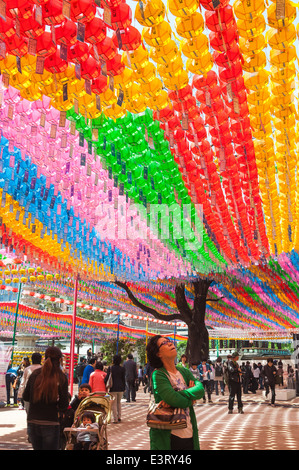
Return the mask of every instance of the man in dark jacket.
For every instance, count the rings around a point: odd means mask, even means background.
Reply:
[[[131,397],[132,401],[136,401],[136,381],[138,376],[137,373],[137,366],[133,359],[133,358],[132,354],[128,354],[127,359],[128,360],[124,362],[125,375],[126,387],[126,401],[129,402]]]
[[[237,396],[238,406],[238,412],[243,415],[243,405],[241,395],[242,395],[241,382],[241,375],[242,373],[238,363],[239,355],[236,351],[232,356],[231,360],[229,360],[227,365],[229,377],[229,388],[230,392],[229,396],[228,413],[231,414],[233,413],[233,409],[235,396]]]
[[[269,393],[269,389],[271,389],[272,396],[271,397],[271,406],[275,406],[275,379],[277,372],[277,370],[273,363],[273,359],[268,357],[267,362],[267,363],[263,368],[261,373],[264,378],[264,384],[266,391],[266,399]]]

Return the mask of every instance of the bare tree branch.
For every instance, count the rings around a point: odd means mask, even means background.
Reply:
[[[177,284],[175,288],[175,293],[176,303],[177,307],[180,312],[182,316],[182,317],[186,323],[190,322],[192,318],[192,313],[193,313],[186,299],[185,292],[185,285],[183,284]]]
[[[213,299],[211,298],[207,298],[206,301],[209,302],[209,301],[212,302],[217,302],[222,299],[226,297],[225,296],[221,296],[223,297]]]
[[[135,306],[136,306],[147,313],[151,314],[152,315],[157,319],[164,321],[171,321],[175,319],[182,320],[182,316],[179,314],[175,314],[167,315],[161,314],[154,309],[145,305],[138,300],[127,285],[126,283],[119,281],[115,280],[115,284],[122,288],[126,291],[129,298]]]

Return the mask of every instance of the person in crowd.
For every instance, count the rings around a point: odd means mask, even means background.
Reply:
[[[275,396],[276,398],[275,389],[275,384],[277,372],[276,366],[275,368],[272,357],[267,359],[267,363],[263,368],[262,372],[264,379],[264,384],[266,393],[265,394],[266,400],[267,398],[270,390],[271,388],[271,406],[275,408]]]
[[[26,386],[29,378],[31,374],[34,370],[41,368],[42,356],[39,352],[34,352],[31,357],[32,365],[30,365],[24,369],[24,373],[23,374],[18,392],[18,398],[21,400]],[[29,403],[25,401],[24,402],[24,408],[26,412],[27,414],[28,412]]]
[[[220,390],[222,395],[224,395],[224,390],[225,386],[224,381],[224,366],[223,366],[221,357],[217,357],[214,367],[215,375],[214,379],[215,383],[215,391],[216,395],[219,395],[219,387],[220,385]]]
[[[84,368],[82,380],[82,383],[89,383],[89,379],[92,372],[93,373],[95,369],[96,363],[97,362],[96,357],[91,357],[88,362],[88,365]]]
[[[68,383],[66,375],[62,372],[61,367],[62,354],[59,348],[55,347],[49,347],[45,352],[45,360],[42,367],[37,369],[31,373],[24,391],[23,396],[24,401],[30,402],[27,417],[27,429],[29,438],[34,450],[59,450],[60,442],[60,427],[59,416],[67,410],[69,404],[68,389]]]
[[[95,367],[95,371],[90,374],[89,383],[90,384],[92,393],[97,392],[101,392],[106,393],[106,386],[104,380],[107,374],[103,370],[103,366],[102,362],[98,361],[97,360]]]
[[[189,365],[187,361],[187,357],[186,354],[182,354],[180,360],[181,361],[177,364],[183,367],[189,368]]]
[[[263,366],[261,362],[257,362],[259,363],[257,365],[260,371],[259,378],[259,388],[260,390],[264,390],[264,381],[263,376],[261,372],[262,372]]]
[[[73,426],[75,413],[70,403],[72,398],[70,393],[68,393],[69,406],[68,406],[67,410],[63,414],[59,416],[60,428],[60,450],[65,450],[67,440],[63,429],[68,428]]]
[[[144,374],[143,367],[140,365],[138,369],[138,385],[142,384],[143,387],[145,385],[144,378]]]
[[[132,400],[132,402],[136,402],[136,391],[137,371],[137,367],[132,355],[133,354],[128,354],[127,359],[127,361],[125,361],[123,366],[125,370],[126,390],[126,401],[129,402]]]
[[[283,365],[282,361],[279,361],[277,365],[277,376],[278,378],[276,379],[279,387],[283,387]]]
[[[199,371],[200,375],[200,379],[204,387],[204,389],[208,396],[208,403],[212,403],[211,395],[210,376],[211,372],[212,374],[212,370],[210,364],[207,363],[207,361],[203,360],[198,366]],[[205,393],[203,397],[203,402],[206,403],[206,398]]]
[[[239,356],[238,352],[233,352],[232,356],[227,365],[229,377],[229,387],[230,395],[229,393],[228,413],[231,414],[233,413],[234,401],[235,397],[237,397],[238,407],[238,413],[243,414],[242,392],[241,383],[241,378],[242,372],[239,366],[238,362]]]
[[[253,375],[252,382],[252,393],[256,394],[257,389],[258,391],[259,385],[260,370],[256,363],[254,363],[253,366],[252,371]]]
[[[200,379],[200,374],[198,368],[198,363],[192,363],[190,369],[189,369],[194,377],[198,379],[199,381]]]
[[[208,360],[207,362],[209,365],[211,369],[210,376],[210,386],[211,394],[214,390],[215,378],[215,371],[211,360]]]
[[[74,445],[74,450],[90,450],[92,444],[96,443],[98,440],[98,434],[95,432],[89,432],[92,430],[98,430],[99,426],[96,422],[95,414],[89,411],[85,411],[82,416],[82,422],[77,429],[80,430],[77,434],[77,441]]]
[[[252,379],[253,375],[250,363],[249,361],[246,361],[246,363],[242,372],[243,372],[243,392],[244,394],[248,394],[250,389],[251,392],[252,390]]]
[[[79,386],[78,395],[75,395],[70,404],[73,410],[76,411],[82,400],[89,396],[91,392],[91,386],[87,383],[83,383]]]
[[[121,356],[116,354],[113,358],[113,362],[112,366],[108,368],[107,375],[105,379],[106,384],[111,372],[113,384],[109,392],[114,398],[112,402],[112,411],[113,423],[119,423],[121,420],[121,400],[126,387],[125,376],[125,369],[121,365]]]
[[[77,365],[75,371],[76,369],[76,376],[78,380],[78,386],[82,385],[80,384],[82,383],[84,370],[87,365],[86,360],[84,357],[81,357],[80,360]]]
[[[151,381],[152,371],[153,373],[154,368],[149,365],[151,364],[147,363],[146,364],[144,370],[145,383],[144,392],[145,393],[148,391],[150,393],[152,392]]]
[[[186,409],[187,415],[187,427],[179,430],[169,430],[150,428],[150,446],[151,450],[195,450],[199,449],[199,441],[197,423],[193,405],[195,401],[203,397],[204,393],[204,389],[202,383],[196,378],[192,374],[189,369],[175,365],[175,361],[177,353],[173,342],[163,336],[157,335],[151,338],[147,346],[147,356],[150,364],[154,369],[152,376],[153,391],[155,402],[163,404],[165,406],[176,407]]]
[[[11,393],[13,392],[13,406],[17,407],[18,405],[18,392],[13,386],[16,380],[17,379],[19,366],[13,367],[12,363],[10,360],[6,373],[5,378],[6,388],[7,400],[6,407],[10,407],[11,405],[10,401],[11,397]]]

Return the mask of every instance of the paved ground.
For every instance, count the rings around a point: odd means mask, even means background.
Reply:
[[[272,408],[262,395],[262,391],[258,391],[256,395],[243,395],[244,415],[239,415],[236,409],[233,415],[228,415],[227,411],[228,396],[212,396],[213,404],[203,404],[201,399],[195,406],[199,431],[201,450],[299,450],[299,397],[286,402],[278,401],[276,407]],[[136,403],[122,403],[122,410],[123,414],[121,424],[108,424],[109,450],[149,450],[149,444],[148,429],[145,424],[145,420],[149,399],[149,395],[139,390]],[[0,413],[0,450],[29,450],[32,446],[27,442],[26,429],[26,411],[15,408],[1,408]]]

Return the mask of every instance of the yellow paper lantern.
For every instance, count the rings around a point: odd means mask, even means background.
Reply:
[[[183,39],[182,42],[182,53],[187,57],[191,59],[196,59],[202,55],[205,51],[209,51],[209,46],[208,37],[204,34],[199,34],[199,35],[193,38],[189,39]]]
[[[283,18],[279,18],[277,14],[277,4],[278,3],[274,2],[267,8],[267,17],[269,26],[278,29],[278,28],[282,28],[288,26],[292,23],[293,23],[296,18],[296,8],[290,2],[286,1],[284,3],[284,12],[282,16],[284,16]]]
[[[135,69],[140,67],[144,67],[148,61],[148,59],[149,55],[147,51],[143,46],[139,46],[136,50],[127,52],[128,53],[123,53],[122,58],[123,63],[128,67]]]
[[[170,40],[166,45],[153,48],[150,49],[150,58],[155,62],[162,64],[166,64],[170,61],[175,59],[179,53],[179,52],[178,48],[176,44],[173,40]]]
[[[143,32],[143,37],[145,41],[148,45],[153,47],[166,45],[171,39],[171,33],[172,35],[171,26],[165,21],[163,21],[157,25],[153,26],[152,28],[144,29]]]
[[[213,61],[212,56],[208,51],[199,58],[195,59],[188,59],[187,62],[186,67],[188,71],[194,74],[197,74],[204,75],[212,69],[213,65]]]
[[[255,54],[251,56],[244,57],[244,62],[242,63],[242,67],[245,71],[253,73],[258,71],[264,68],[267,64],[267,59],[266,55],[264,51],[261,51],[257,54]]]
[[[144,67],[137,69],[134,73],[134,77],[135,81],[142,83],[148,83],[153,80],[156,76],[156,70],[155,65],[150,62],[148,62]]]
[[[160,23],[164,20],[165,12],[165,6],[161,0],[151,0],[150,2],[144,3],[141,5],[138,1],[135,12],[135,17],[138,22],[143,26],[151,27]]]
[[[170,12],[175,16],[178,17],[183,17],[181,18],[187,17],[193,14],[198,8],[199,4],[197,0],[168,0],[168,4]]]
[[[266,47],[266,42],[263,34],[259,34],[259,35],[253,37],[247,38],[249,37],[240,37],[239,40],[239,45],[240,49],[243,54],[249,54],[258,53]]]
[[[198,36],[203,31],[204,27],[204,23],[203,16],[198,12],[196,12],[191,15],[187,17],[181,18],[176,18],[175,23],[176,21],[176,26],[177,32],[180,36],[186,38],[190,38]]]
[[[266,34],[266,39],[271,48],[281,50],[287,49],[291,45],[295,42],[296,38],[296,30],[294,25],[290,24],[289,26],[276,30],[278,29],[271,28]]]
[[[249,20],[254,16],[258,16],[262,14],[265,10],[265,5],[264,0],[250,0],[246,1],[240,0],[236,0],[233,5],[234,12],[237,18],[243,20]]]
[[[266,27],[266,23],[264,17],[261,15],[248,20],[237,20],[237,24],[238,32],[242,37],[249,38],[257,36],[264,32],[264,31]]]
[[[18,72],[19,73],[13,74],[15,75],[10,75],[9,82],[10,85],[15,88],[19,90],[21,90],[25,88],[27,88],[31,85],[31,81],[28,75],[26,74],[22,74]]]
[[[161,80],[156,77],[155,79],[148,83],[142,84],[141,84],[140,88],[145,97],[150,98],[154,96],[157,96],[162,90],[163,85],[161,81]]]

